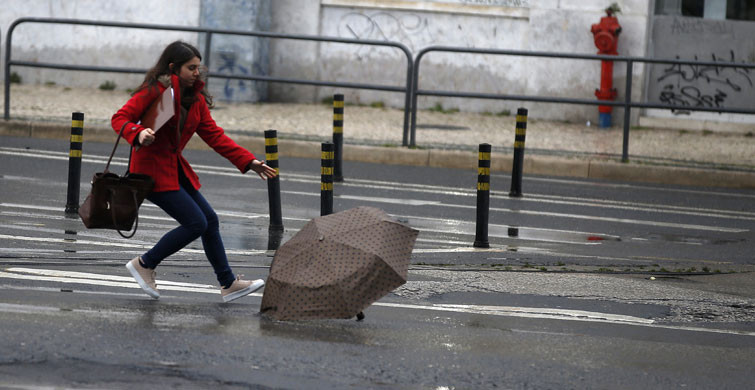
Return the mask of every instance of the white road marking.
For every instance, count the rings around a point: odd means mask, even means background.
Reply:
[[[18,267],[6,268],[6,272],[22,273],[35,275],[39,275],[59,277],[64,277],[78,279],[107,280],[121,282],[134,282],[133,278],[129,276],[121,276],[105,274],[99,274],[82,272],[41,269]],[[179,282],[165,281],[160,280],[160,285],[167,285],[188,287],[197,288],[207,288],[214,289],[217,287],[212,285]]]
[[[372,306],[414,310],[463,313],[485,315],[539,319],[577,321],[648,327],[675,330],[745,336],[755,336],[755,332],[658,324],[650,319],[625,315],[580,310],[505,306],[453,304],[432,304],[426,305],[383,302],[375,302]],[[0,278],[90,285],[141,289],[135,282],[126,282],[122,280],[131,278],[112,275],[16,267],[8,269],[4,272],[0,271]],[[157,280],[160,290],[199,293],[218,294],[220,289],[209,285]],[[0,303],[0,312],[35,314],[53,314],[62,312],[60,308],[51,306]],[[13,289],[22,289],[34,288],[40,291],[59,292],[59,290],[29,286],[18,287],[0,284],[0,288]],[[90,294],[125,295],[125,294],[102,291],[88,292]],[[116,314],[127,316],[136,314],[136,312],[117,312]],[[263,293],[255,293],[251,296],[261,297]],[[101,311],[91,311],[98,316]],[[82,309],[75,309],[84,312],[88,310]]]
[[[748,220],[755,220],[754,212],[663,205],[633,202],[614,201],[602,199],[591,199],[551,195],[530,194],[521,201],[620,209],[658,213],[670,213],[696,216]],[[379,189],[471,197],[476,195],[475,189],[442,186],[392,182],[351,178],[340,186]],[[527,180],[563,183],[570,184],[622,188],[635,188],[645,190],[661,190],[667,193],[674,192],[704,195],[755,198],[755,195],[728,192],[676,189],[624,184],[602,183],[597,183],[566,179],[540,178],[531,177]],[[0,147],[0,154],[62,160],[68,161],[68,152],[61,152],[38,150],[31,152],[23,148]],[[239,172],[235,168],[197,164],[191,165],[199,172],[224,176],[238,176]],[[287,180],[317,184],[319,181],[316,174],[310,175],[284,171],[281,180]],[[85,156],[83,162],[104,163],[108,159],[103,156]],[[125,166],[127,160],[123,158],[114,158],[114,164]],[[491,198],[509,200],[509,197],[491,192]],[[505,175],[495,175],[494,177],[509,177]]]
[[[135,282],[122,282],[110,280],[101,280],[61,277],[47,276],[0,272],[0,278],[46,282],[55,282],[71,284],[78,284],[125,288],[140,289],[139,285]],[[158,290],[167,290],[191,292],[199,292],[203,293],[211,291],[205,288],[198,288],[198,289],[186,287],[166,285],[164,286],[158,280]],[[213,293],[220,293],[218,289]]]
[[[68,244],[104,246],[111,247],[131,248],[148,249],[152,248],[153,244],[140,244],[110,241],[106,242],[95,241],[76,239],[75,240],[66,238],[54,238],[34,237],[0,234],[0,239],[16,240],[23,241],[38,242],[58,244]],[[228,254],[250,256],[257,255],[263,255],[268,251],[264,250],[237,250],[227,249],[226,252]],[[197,253],[204,254],[204,250],[184,248],[179,251],[179,253]]]
[[[429,310],[491,315],[548,319],[574,320],[579,321],[620,323],[635,324],[653,324],[654,320],[637,317],[579,310],[523,307],[507,306],[473,305],[453,304],[433,304]],[[382,303],[378,302],[377,305],[388,307],[406,308],[408,306],[415,308],[421,305],[410,305],[391,303]]]
[[[356,196],[352,195],[339,195],[338,198],[343,199],[363,201],[383,203],[399,204],[404,205],[414,206],[433,205],[441,205],[441,201],[430,201],[414,199],[391,198],[379,197]]]

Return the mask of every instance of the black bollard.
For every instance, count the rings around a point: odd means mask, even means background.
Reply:
[[[329,215],[333,213],[333,175],[334,153],[334,144],[330,142],[326,142],[321,144],[321,216]]]
[[[344,94],[335,94],[333,102],[333,132],[334,154],[334,167],[333,180],[336,182],[343,182],[342,162],[343,152],[343,128],[344,106]]]
[[[264,132],[265,142],[265,152],[266,164],[276,170],[276,177],[267,179],[268,188],[269,208],[270,219],[269,230],[274,230],[281,231],[284,229],[282,220],[279,171],[278,149],[277,138],[277,130],[267,130]]]
[[[280,246],[283,236],[283,230],[269,229],[268,234],[268,239],[267,254],[269,257],[273,257],[275,253]]]
[[[476,236],[473,246],[479,248],[489,248],[488,233],[489,209],[490,180],[491,152],[492,149],[490,144],[479,144],[478,165],[477,200]]]
[[[517,227],[510,227],[507,229],[507,233],[509,237],[518,237],[519,235],[519,228]]]
[[[509,195],[511,197],[522,197],[522,185],[523,163],[525,144],[527,121],[528,110],[524,108],[520,108],[517,110],[516,123],[516,131],[514,147],[514,157],[512,171],[511,189]]]
[[[65,213],[74,215],[77,214],[79,207],[79,199],[81,170],[83,137],[83,128],[84,114],[80,112],[74,112],[72,114],[69,161],[67,199]]]

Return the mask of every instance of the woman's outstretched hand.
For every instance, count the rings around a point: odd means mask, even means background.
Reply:
[[[267,180],[269,178],[273,178],[277,176],[275,169],[270,167],[266,165],[264,161],[260,161],[255,159],[249,165],[249,169],[257,173],[263,180]]]

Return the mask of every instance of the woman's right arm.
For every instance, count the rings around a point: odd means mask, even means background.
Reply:
[[[125,122],[131,122],[124,128],[123,138],[127,140],[130,144],[136,146],[140,145],[139,134],[146,129],[143,125],[137,124],[148,107],[150,102],[154,99],[155,92],[150,92],[150,88],[145,88],[138,92],[129,99],[124,106],[117,111],[111,118],[111,124],[115,132],[118,133]]]

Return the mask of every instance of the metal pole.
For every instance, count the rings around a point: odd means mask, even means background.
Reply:
[[[333,174],[334,144],[330,142],[325,142],[321,144],[321,216],[329,215],[333,213]]]
[[[520,108],[517,110],[516,123],[516,132],[514,146],[514,158],[512,170],[512,174],[511,189],[509,195],[511,197],[522,197],[522,185],[523,165],[527,120],[528,110],[525,108]]]
[[[211,48],[212,32],[207,31],[206,36],[205,47],[204,51],[205,55],[205,60],[204,62],[207,69],[208,73],[210,73],[211,59]],[[209,76],[204,80],[205,84],[205,88],[209,88],[208,84],[209,80]]]
[[[268,232],[268,245],[266,253],[267,257],[272,257],[275,255],[275,251],[279,248],[282,241],[283,235],[283,230],[276,230],[270,229]]]
[[[4,119],[9,121],[10,97],[10,67],[11,45],[12,29],[10,29],[6,37],[5,67],[4,68]]]
[[[479,144],[478,163],[477,201],[476,233],[473,246],[480,248],[489,248],[488,233],[489,209],[490,181],[491,153],[492,149],[490,144]]]
[[[333,133],[334,155],[334,171],[333,178],[334,182],[343,182],[344,180],[342,170],[343,140],[344,99],[344,94],[335,94],[333,101]]]
[[[83,128],[84,114],[80,112],[73,112],[72,116],[69,155],[68,185],[67,196],[67,200],[65,210],[65,214],[77,214],[79,207],[79,199],[82,155],[83,137]]]
[[[413,82],[413,70],[414,66],[412,58],[408,58],[408,63],[407,76],[405,96],[404,111],[403,135],[402,140],[402,146],[408,146],[409,127],[411,108],[411,99],[413,88],[412,86]]]
[[[276,177],[267,179],[268,189],[269,208],[270,220],[269,230],[281,231],[284,229],[282,219],[281,207],[280,186],[277,134],[277,130],[267,130],[264,132],[265,142],[265,154],[266,164],[275,170]]]
[[[417,103],[418,79],[420,60],[425,52],[423,51],[418,54],[413,67],[413,71],[411,87],[412,88],[411,95],[411,119],[410,132],[409,147],[412,148],[416,147],[416,139]]]
[[[633,61],[628,60],[626,64],[627,69],[626,78],[624,109],[623,141],[622,152],[622,162],[629,162],[628,155],[629,132],[630,122],[631,107],[632,73]]]

